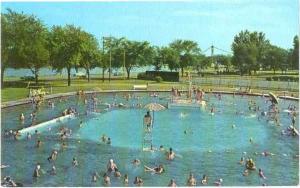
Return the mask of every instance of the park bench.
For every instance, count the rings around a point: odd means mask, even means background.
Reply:
[[[133,89],[136,90],[147,90],[147,87],[149,86],[145,85],[133,85]]]

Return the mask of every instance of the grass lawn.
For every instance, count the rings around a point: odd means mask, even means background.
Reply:
[[[71,79],[71,86],[67,87],[67,79],[61,77],[54,76],[50,77],[40,77],[40,84],[46,83],[52,85],[52,94],[58,93],[62,93],[81,90],[90,90],[94,91],[109,90],[129,90],[133,89],[133,85],[146,84],[148,83],[148,89],[151,90],[161,90],[159,89],[171,90],[172,86],[176,87],[180,89],[187,89],[186,77],[181,78],[181,82],[165,82],[157,83],[154,81],[138,80],[134,78],[128,80],[124,80],[121,78],[113,78],[110,83],[106,79],[104,83],[100,78],[93,77],[89,83],[84,79]],[[13,100],[22,99],[27,97],[29,92],[28,85],[28,81],[22,81],[16,77],[14,78],[5,78],[5,82],[4,87],[1,91],[1,98],[2,102],[13,101]],[[247,76],[243,77],[236,75],[220,75],[222,76],[215,75],[211,75],[210,78],[220,79],[242,79],[246,80],[251,78],[255,83],[255,80],[265,80],[265,78],[255,77],[256,76],[251,77]],[[236,88],[224,85],[219,86],[215,85],[203,85],[200,87],[206,90],[210,89],[220,91],[235,91]],[[271,89],[269,90],[265,90],[264,92],[272,91],[278,94],[282,95],[284,93],[281,91],[275,91]],[[261,93],[263,89],[253,88],[252,91]],[[289,92],[295,96],[298,96],[298,91]],[[45,90],[50,93],[50,87]],[[277,82],[272,82],[273,86],[277,84]]]

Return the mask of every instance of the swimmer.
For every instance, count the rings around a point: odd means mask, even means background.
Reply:
[[[28,131],[27,136],[27,140],[30,140],[31,139],[31,135]]]
[[[163,165],[160,164],[158,167],[153,168],[147,167],[149,166],[144,166],[145,171],[148,172],[146,171],[155,172],[156,174],[160,174],[164,172],[165,171]]]
[[[174,179],[171,179],[169,185],[168,183],[168,187],[177,187],[177,186]]]
[[[83,122],[81,120],[79,126],[80,128],[83,127]]]
[[[246,168],[250,170],[256,170],[255,164],[253,160],[251,158],[247,160],[246,164]]]
[[[191,172],[187,181],[187,186],[196,186],[196,179],[195,179],[193,174]]]
[[[259,173],[258,173],[261,178],[266,179],[266,178],[262,170],[263,169],[259,169]]]
[[[113,159],[110,159],[107,165],[107,172],[109,172],[109,173],[116,170],[114,169],[117,169],[117,165],[114,163]]]
[[[250,137],[249,141],[252,145],[253,141],[253,139],[254,138]]]
[[[104,133],[101,138],[102,142],[105,143],[107,142],[107,137]]]
[[[232,129],[235,129],[236,127],[234,123],[232,126]]]
[[[272,153],[267,151],[265,151],[261,153],[261,155],[266,157],[270,155],[272,156],[276,155]]]
[[[95,171],[92,175],[92,182],[97,182],[97,180],[99,176],[97,172]]]
[[[248,176],[249,174],[249,172],[246,168],[243,173],[243,176]]]
[[[51,155],[46,159],[50,162],[56,160],[58,152],[55,150],[53,151],[52,151]]]
[[[217,186],[221,186],[221,185],[223,181],[223,179],[221,178],[213,183],[215,184],[213,185]]]
[[[22,112],[19,118],[20,121],[24,121],[25,119],[25,117],[23,113]]]
[[[126,175],[125,173],[123,183],[126,185],[128,185],[129,181],[127,173]]]
[[[121,178],[121,174],[117,168],[115,168],[115,171],[114,176],[119,178],[120,176]]]
[[[78,162],[75,157],[74,157],[72,161],[72,165],[75,167],[76,166],[78,166]]]
[[[105,172],[103,178],[104,185],[109,185],[110,183],[110,178]]]
[[[167,152],[167,160],[173,160],[175,158],[175,154],[172,149],[171,147],[169,150],[169,152]]]
[[[208,179],[206,175],[204,173],[202,180],[201,181],[202,185],[207,185],[208,181]]]
[[[36,146],[38,148],[40,148],[42,144],[43,143],[39,140],[38,139]]]
[[[49,175],[56,175],[56,167],[53,165],[49,173],[51,174]]]
[[[137,166],[140,165],[140,160],[138,159],[134,159],[132,162],[132,164]]]
[[[40,172],[41,168],[39,164],[38,163],[34,171],[33,176],[33,177],[38,178],[36,177],[40,177]]]
[[[143,180],[139,177],[135,177],[134,184],[139,186],[143,185]]]
[[[164,151],[165,150],[163,146],[164,145],[161,145],[159,150],[162,151]]]
[[[240,159],[239,164],[243,165],[244,163],[244,157],[241,157],[241,161]]]
[[[111,139],[112,138],[108,137],[107,144],[110,145],[111,145]]]

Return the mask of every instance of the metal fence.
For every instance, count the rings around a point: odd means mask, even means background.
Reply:
[[[253,79],[244,79],[246,78],[240,79],[238,78],[236,79],[212,77],[203,77],[199,78],[193,78],[192,80],[193,84],[199,85],[210,86],[226,87],[233,88],[247,87],[259,89],[268,89],[286,91],[291,91],[295,92],[299,91],[299,82],[293,82],[285,81],[287,82],[281,81],[268,81]]]

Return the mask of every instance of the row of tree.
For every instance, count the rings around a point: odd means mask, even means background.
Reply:
[[[102,49],[95,37],[82,29],[73,25],[59,26],[54,26],[49,29],[42,23],[42,21],[33,15],[26,15],[22,13],[18,13],[8,9],[7,13],[1,14],[1,36],[2,42],[1,55],[2,59],[1,64],[1,80],[3,86],[3,79],[5,68],[23,68],[30,69],[35,77],[36,84],[38,82],[39,72],[42,67],[51,66],[53,70],[60,71],[66,68],[68,76],[68,86],[71,86],[71,69],[85,68],[88,81],[90,80],[90,70],[96,67],[101,67],[103,71],[102,76],[104,82],[104,74],[107,69],[111,73],[110,67],[116,68],[125,67],[128,80],[130,77],[130,73],[133,67],[151,65],[155,66],[155,70],[160,70],[163,66],[167,65],[170,70],[180,70],[183,76],[185,67],[192,67],[199,72],[215,63],[215,68],[221,65],[225,66],[227,72],[232,67],[239,70],[240,74],[255,72],[260,69],[274,70],[298,69],[299,49],[299,43],[297,35],[294,39],[294,48],[286,50],[271,44],[265,37],[263,33],[244,31],[235,36],[232,46],[233,55],[219,55],[212,57],[204,55],[196,42],[189,40],[176,40],[164,47],[152,46],[148,41],[134,41],[123,38],[119,38],[109,37],[103,38]]]

